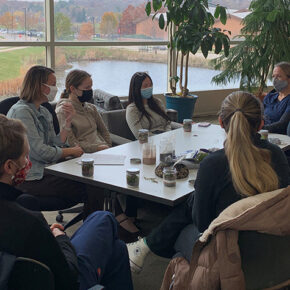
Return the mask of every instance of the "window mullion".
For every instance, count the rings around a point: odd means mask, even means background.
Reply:
[[[45,0],[45,17],[46,37],[47,44],[46,47],[46,65],[54,69],[55,67],[55,48],[54,27],[54,0]]]

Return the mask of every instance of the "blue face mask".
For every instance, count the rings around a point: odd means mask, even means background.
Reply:
[[[149,88],[141,89],[141,95],[143,99],[148,99],[152,97],[153,91],[153,87],[147,87]]]

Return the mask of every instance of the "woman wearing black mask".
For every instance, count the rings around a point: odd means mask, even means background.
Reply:
[[[286,134],[287,129],[290,119],[290,62],[282,62],[275,65],[272,76],[273,78],[273,85],[275,89],[265,96],[263,103],[264,103],[265,124],[264,129],[266,129],[270,132],[277,133]]]
[[[109,148],[112,145],[109,133],[100,115],[93,104],[89,103],[93,96],[91,75],[84,71],[80,70],[73,70],[66,77],[65,89],[61,96],[61,99],[57,106],[56,111],[59,121],[61,127],[66,129],[65,123],[66,115],[65,111],[61,108],[68,102],[72,103],[75,111],[71,124],[71,128],[67,128],[68,134],[68,142],[70,146],[74,146],[79,145],[85,153],[91,153]]]

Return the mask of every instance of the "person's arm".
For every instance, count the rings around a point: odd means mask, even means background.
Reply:
[[[145,129],[141,127],[141,122],[138,122],[140,118],[140,114],[138,110],[135,106],[130,106],[129,104],[126,109],[126,120],[129,127],[136,139],[138,139],[138,131],[141,129]]]
[[[263,128],[267,130],[272,133],[286,134],[287,130],[287,127],[289,123],[290,119],[290,112],[286,111],[281,117],[279,121],[275,122],[272,123],[264,126]]]
[[[53,146],[45,144],[43,138],[40,134],[36,127],[33,116],[29,110],[24,109],[20,110],[15,110],[10,117],[21,120],[27,128],[27,134],[30,146],[30,156],[34,159],[44,163],[50,163],[58,161],[62,156],[62,149],[57,146]]]
[[[166,114],[167,114],[166,111],[166,110],[163,103],[159,98],[155,98],[156,101],[159,106],[164,112]],[[166,131],[171,131],[172,129],[171,125],[171,121],[170,120],[168,121],[167,122],[164,129]],[[164,117],[159,116],[162,118]]]
[[[69,239],[66,235],[62,235],[55,238],[47,226],[46,228],[41,222],[35,221],[35,223],[30,226],[28,230],[30,231],[29,238],[24,242],[24,246],[27,256],[41,262],[48,266],[53,273],[55,279],[56,289],[68,289],[66,290],[78,289],[78,285],[77,281],[78,277],[78,272],[77,257],[74,249]]]
[[[270,144],[271,148],[272,146],[271,153],[272,151],[271,160],[271,164],[277,175],[279,179],[280,187],[283,188],[287,187],[290,183],[290,170],[288,162],[285,154],[278,146],[274,144]]]
[[[215,209],[214,192],[216,181],[217,169],[215,165],[212,161],[211,156],[207,156],[201,163],[198,171],[196,180],[194,185],[195,189],[192,210],[192,218],[198,228],[199,232],[204,232],[215,217]]]
[[[106,127],[104,122],[102,118],[98,112],[95,106],[93,105],[94,118],[95,118],[97,126],[97,130],[101,133],[100,134],[106,142],[109,147],[113,146],[112,145],[112,142],[110,136],[110,134],[107,128]]]
[[[59,104],[58,103],[56,110],[56,114],[59,122],[60,128],[60,138],[63,143],[67,140],[68,136],[70,136],[72,134],[71,127],[71,123],[72,119],[75,114],[75,111],[73,106],[71,102],[63,102]]]

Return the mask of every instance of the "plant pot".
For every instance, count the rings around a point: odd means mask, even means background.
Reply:
[[[166,100],[166,108],[169,109],[173,109],[177,111],[178,113],[178,123],[182,123],[184,119],[191,119],[193,115],[195,104],[198,97],[199,96],[195,95],[189,94],[189,97],[172,96],[172,94],[165,94]]]

